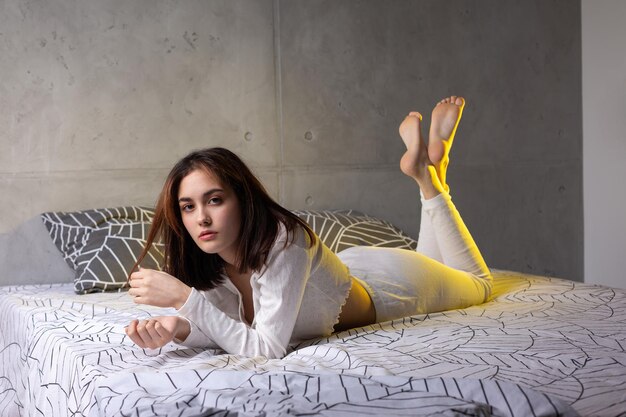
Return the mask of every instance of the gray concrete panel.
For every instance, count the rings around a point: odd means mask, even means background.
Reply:
[[[0,285],[6,285],[18,283],[24,285],[28,284],[72,282],[74,277],[74,272],[64,260],[62,254],[55,246],[39,216],[35,216],[22,224],[10,233],[0,234],[0,264],[2,272],[0,276]]]
[[[450,171],[449,181],[453,198],[458,208],[490,267],[520,271],[541,275],[554,276],[579,281],[583,281],[583,230],[581,222],[583,211],[581,186],[582,174],[579,163],[575,161],[551,164],[519,164],[484,166],[454,166]]]
[[[455,166],[449,171],[451,192],[455,204],[490,267],[513,270],[582,281],[582,229],[575,226],[582,215],[582,196],[580,192],[580,171],[577,163],[564,163],[559,165]],[[414,238],[418,236],[420,216],[419,194],[414,182],[393,169],[347,170],[324,170],[297,171],[285,179],[287,206],[294,209],[357,209],[390,221]]]
[[[380,167],[382,168],[358,169],[296,170],[285,173],[284,183],[285,195],[285,206],[291,209],[309,209],[313,210],[336,209],[354,209],[390,221],[416,239],[419,228],[420,214],[419,191],[414,181],[403,175],[397,167]]]
[[[0,74],[0,172],[43,172],[65,170],[161,168],[170,166],[172,156],[179,157],[192,148],[222,145],[254,158],[259,165],[275,166],[279,158],[279,144],[276,140],[276,124],[273,43],[273,5],[271,0],[194,2],[158,1],[82,1],[30,2],[14,0],[2,3],[0,17]]]
[[[64,173],[57,173],[46,176],[35,175],[9,176],[0,175],[0,187],[10,199],[0,206],[0,218],[3,226],[0,233],[8,232],[30,216],[32,211],[37,214],[48,211],[74,211],[86,209],[138,205],[154,207],[169,169],[165,170],[127,170],[86,172],[81,175],[72,172]],[[257,174],[273,198],[278,198],[278,174],[274,171],[255,169]]]
[[[462,161],[489,165],[492,161],[537,160],[546,161],[580,159],[581,146],[580,61],[580,30],[580,6],[578,2],[566,1],[549,2],[489,1],[471,2],[458,0],[442,2],[406,1],[360,1],[300,0],[280,2],[280,33],[285,159],[287,165],[314,165],[394,163],[402,145],[395,141],[397,126],[408,110],[418,110],[427,116],[435,102],[446,95],[461,94],[468,98],[467,115],[462,127],[466,144],[458,157]]]
[[[114,207],[128,205],[137,205],[154,206],[159,192],[168,170],[119,171],[96,171],[80,173],[56,173],[45,176],[38,175],[0,176],[0,186],[5,196],[10,196],[10,203],[0,205],[0,215],[3,227],[0,232],[7,232],[26,219],[45,211],[73,211],[94,208]]]

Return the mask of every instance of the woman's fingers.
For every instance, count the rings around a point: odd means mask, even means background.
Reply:
[[[147,347],[145,343],[139,334],[137,330],[138,320],[134,320],[127,326],[126,331],[126,333],[134,343],[143,348]]]
[[[150,327],[153,327],[153,323],[151,326],[149,320],[142,320],[137,323],[134,327],[129,334],[132,340],[140,347],[145,348],[155,349],[161,346],[159,343],[159,338],[154,339],[151,333]]]
[[[192,289],[181,281],[165,272],[151,269],[141,268],[140,270],[132,273],[129,280],[129,295],[133,297],[135,303],[151,305],[161,307],[173,307],[178,309],[182,307],[188,298]]]
[[[133,272],[130,277],[129,282],[130,287],[128,291],[129,296],[133,297],[133,301],[137,304],[146,304],[148,301],[142,298],[147,290],[144,283],[144,278],[143,274],[146,269],[142,269],[139,271]]]
[[[133,297],[133,301],[137,304],[146,304],[150,301],[145,298],[145,290],[140,288],[130,288],[128,291],[129,296]]]
[[[126,333],[132,341],[142,348],[157,349],[172,341],[174,337],[172,331],[162,324],[159,320],[165,317],[159,317],[141,321],[137,320],[133,320],[126,328]]]
[[[149,301],[144,297],[140,295],[137,295],[133,296],[133,302],[136,304],[149,304]]]
[[[158,320],[150,319],[140,322],[137,326],[137,332],[146,347],[153,349],[156,349],[161,347],[168,343],[172,338],[167,331],[161,324]]]
[[[143,268],[138,271],[132,273],[130,277],[129,283],[130,287],[128,294],[133,297],[133,301],[137,304],[150,304],[150,300],[147,296],[151,293],[149,275],[153,270]]]
[[[149,320],[146,325],[146,329],[152,341],[156,345],[154,348],[163,346],[167,342],[157,329],[160,325],[158,321],[154,320]]]
[[[137,326],[137,333],[141,339],[144,343],[144,347],[151,348],[153,349],[157,347],[146,327],[147,323],[147,321],[141,321]]]
[[[130,278],[129,282],[130,280],[131,286],[133,281],[141,280],[144,276],[145,269],[141,269],[132,273],[129,278]]]

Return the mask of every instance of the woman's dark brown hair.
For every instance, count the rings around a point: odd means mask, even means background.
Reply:
[[[306,222],[274,201],[260,182],[241,159],[231,151],[223,148],[209,148],[192,152],[177,163],[169,173],[159,197],[145,248],[132,270],[136,269],[148,252],[155,240],[159,239],[165,244],[165,260],[164,271],[176,277],[188,285],[200,289],[208,289],[216,287],[222,280],[221,275],[224,271],[224,261],[216,254],[205,253],[195,243],[183,225],[178,200],[179,187],[182,179],[192,172],[199,169],[216,176],[223,186],[231,187],[238,199],[241,212],[241,225],[237,251],[236,266],[241,273],[251,270],[258,271],[266,262],[269,252],[277,237],[279,230],[279,222],[283,224],[288,234],[287,244],[293,239],[294,231],[301,226],[309,236],[311,243],[315,242],[316,237]]]

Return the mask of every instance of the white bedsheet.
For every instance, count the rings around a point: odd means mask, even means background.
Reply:
[[[227,410],[244,415],[258,415],[260,409],[271,415],[287,412],[326,415],[351,415],[386,410],[378,414],[428,413],[456,410],[493,415],[527,415],[530,406],[536,415],[574,415],[615,416],[626,411],[626,291],[548,278],[496,271],[495,297],[490,303],[465,309],[407,318],[350,331],[295,346],[296,350],[283,359],[248,358],[211,351],[181,349],[171,344],[160,350],[140,350],[125,336],[123,327],[133,318],[170,313],[174,310],[135,306],[125,293],[74,295],[71,284],[0,287],[0,416],[131,415],[199,415],[213,410],[219,416]]]

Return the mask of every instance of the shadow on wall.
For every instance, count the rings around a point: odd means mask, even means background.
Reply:
[[[35,216],[8,233],[0,234],[0,278],[0,285],[18,284],[23,285],[31,284],[73,282],[74,273],[64,260],[61,253],[55,246],[39,216]]]

